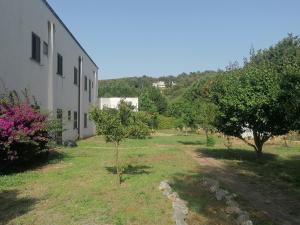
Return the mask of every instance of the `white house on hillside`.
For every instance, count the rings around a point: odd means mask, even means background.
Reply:
[[[117,109],[118,107],[118,105],[123,98],[126,102],[129,102],[136,108],[133,110],[138,111],[138,99],[137,97],[129,98],[112,97],[110,98],[99,98],[99,105],[100,109],[102,109],[106,107],[108,108],[112,108]]]
[[[159,82],[152,83],[152,86],[157,88],[162,89],[166,88],[165,82],[163,81],[157,81]]]
[[[87,137],[93,135],[95,131],[93,125],[88,119],[88,113],[90,106],[97,103],[97,79],[98,67],[58,16],[45,0],[0,0],[0,28],[1,32],[0,37],[0,78],[7,90],[15,90],[19,92],[24,89],[28,89],[30,93],[36,97],[42,109],[45,109],[53,113],[56,118],[62,118],[62,124],[64,124],[64,132],[57,135],[58,140],[74,139]]]

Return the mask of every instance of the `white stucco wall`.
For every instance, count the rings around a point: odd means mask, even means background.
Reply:
[[[109,108],[113,108],[117,109],[118,107],[119,102],[123,99],[127,102],[129,102],[135,107],[135,111],[138,111],[138,99],[137,97],[129,98],[131,97],[125,98],[116,97],[112,97],[110,98],[99,98],[99,105],[100,109],[103,109],[105,107]]]
[[[0,78],[8,90],[15,90],[19,92],[27,88],[31,94],[35,96],[43,110],[47,110],[55,116],[57,109],[63,109],[64,126],[63,139],[75,139],[78,135],[78,131],[73,129],[73,112],[78,110],[78,86],[73,84],[74,66],[78,69],[79,57],[82,57],[81,94],[80,125],[80,131],[81,137],[86,137],[94,134],[94,128],[92,123],[88,120],[88,127],[84,129],[84,113],[88,113],[89,109],[92,104],[97,104],[97,79],[98,68],[74,39],[64,26],[48,7],[43,0],[0,0]],[[32,31],[41,38],[41,61],[38,63],[31,59],[31,45]],[[92,101],[89,102],[88,95],[88,91],[84,91],[84,75],[93,82],[92,95]],[[57,75],[57,52],[63,56],[63,76]],[[53,51],[51,55],[51,44],[49,28],[49,24],[54,24],[53,41]],[[49,52],[48,56],[43,54],[43,40],[48,44]],[[67,118],[68,110],[71,110],[72,118],[69,122]],[[0,85],[0,91],[4,91],[2,85]]]

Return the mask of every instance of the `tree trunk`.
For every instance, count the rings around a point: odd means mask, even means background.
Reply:
[[[208,133],[208,129],[203,129],[205,130],[206,140],[206,145],[208,145],[208,140],[209,138]]]
[[[118,180],[118,184],[121,185],[121,173],[119,163],[119,144],[117,141],[115,145],[116,149],[116,154],[115,158],[116,162],[116,167]]]
[[[257,154],[257,156],[261,156],[262,154],[263,144],[270,138],[261,135],[259,132],[253,131],[254,140],[254,144],[255,144],[254,148]]]

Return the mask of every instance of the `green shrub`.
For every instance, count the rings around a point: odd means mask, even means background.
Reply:
[[[172,117],[168,117],[161,115],[159,115],[158,118],[158,129],[171,129],[176,127],[176,119]]]
[[[144,123],[140,121],[136,121],[136,122],[128,127],[128,136],[129,138],[144,139],[148,136],[150,135],[150,130],[148,126]]]
[[[208,147],[212,147],[215,146],[216,142],[215,140],[212,136],[208,136],[210,137],[207,137],[207,143],[206,143]]]

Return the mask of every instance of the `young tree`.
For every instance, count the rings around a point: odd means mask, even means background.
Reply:
[[[136,112],[133,111],[134,107],[122,99],[118,106],[118,110],[105,108],[102,110],[95,107],[91,110],[89,114],[89,118],[95,123],[96,127],[97,134],[105,137],[106,142],[110,142],[114,143],[115,147],[115,161],[116,169],[118,177],[118,183],[121,184],[122,180],[122,167],[120,163],[119,156],[119,147],[121,142],[126,138],[134,136],[137,138],[144,138],[150,134],[149,129],[144,118]]]
[[[114,143],[115,147],[115,162],[118,179],[118,183],[121,184],[122,178],[122,169],[120,165],[119,156],[119,146],[121,141],[123,141],[126,136],[126,131],[124,126],[121,121],[120,115],[118,111],[119,110],[110,109],[106,108],[102,110],[98,108],[95,107],[90,111],[89,116],[91,120],[93,120],[96,126],[96,130],[98,135],[103,135],[106,141],[106,142],[110,142]]]

